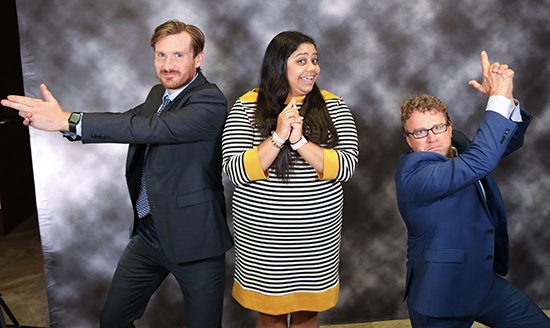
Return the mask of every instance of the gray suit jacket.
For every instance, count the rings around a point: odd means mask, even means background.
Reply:
[[[214,84],[210,84],[200,72],[196,79],[157,117],[156,112],[161,104],[165,88],[159,84],[152,88],[144,103],[124,113],[86,113],[82,120],[82,142],[87,143],[129,143],[126,171],[126,176],[129,192],[134,209],[134,220],[138,219],[135,207],[139,192],[142,171],[145,175],[147,189],[153,220],[163,249],[170,260],[177,263],[193,261],[220,255],[226,252],[232,245],[232,239],[227,226],[221,170],[221,136],[227,112],[227,102],[223,94]],[[147,143],[152,144],[145,159],[145,148]]]

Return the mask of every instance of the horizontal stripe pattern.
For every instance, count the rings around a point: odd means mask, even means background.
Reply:
[[[343,194],[341,183],[350,179],[354,172],[358,159],[358,145],[356,128],[350,111],[341,98],[334,97],[324,101],[338,133],[339,143],[334,149],[338,155],[339,163],[337,178],[333,180],[320,180],[316,172],[296,151],[292,152],[292,163],[294,170],[289,182],[283,184],[271,171],[268,179],[253,181],[248,177],[243,158],[245,152],[258,146],[264,139],[254,127],[255,102],[248,102],[238,99],[229,114],[223,133],[223,170],[236,186],[232,206],[236,257],[235,278],[241,289],[239,295],[250,293],[238,301],[247,308],[246,300],[258,294],[273,297],[299,293],[323,293],[338,286],[338,275],[340,240],[342,224]]]

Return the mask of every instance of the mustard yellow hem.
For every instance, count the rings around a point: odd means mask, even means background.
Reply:
[[[247,174],[250,179],[254,181],[258,180],[269,179],[269,171],[263,171],[259,158],[258,154],[258,150],[256,147],[245,152],[243,157],[244,167]]]
[[[337,178],[339,169],[339,158],[338,154],[335,150],[331,149],[327,149],[323,148],[324,159],[323,174],[317,172],[319,179],[324,180],[332,180]]]
[[[279,296],[269,296],[243,289],[237,281],[234,281],[233,290],[232,294],[236,301],[246,308],[266,314],[273,315],[279,315],[301,311],[322,312],[335,306],[337,302],[339,293],[339,281],[335,287],[326,291],[318,293],[306,292],[302,292]]]

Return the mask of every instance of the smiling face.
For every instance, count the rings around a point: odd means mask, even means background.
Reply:
[[[319,73],[320,73],[320,67],[318,64],[318,57],[316,49],[314,45],[310,43],[301,43],[297,50],[288,57],[286,65],[286,73],[289,86],[289,97],[298,97],[307,95],[311,91]]]
[[[438,134],[434,134],[433,131],[428,131],[428,136],[420,139],[415,139],[411,134],[407,135],[406,139],[409,145],[415,152],[422,151],[434,152],[449,157],[451,153],[451,146],[452,128],[450,125],[445,132]],[[406,122],[406,127],[409,133],[418,130],[426,130],[431,129],[441,124],[447,123],[444,114],[434,109],[425,112],[415,111],[411,113],[410,117]]]
[[[181,33],[169,35],[158,41],[155,45],[155,69],[157,77],[170,94],[191,82],[203,61],[204,55],[202,51],[194,57],[191,36],[186,31]]]

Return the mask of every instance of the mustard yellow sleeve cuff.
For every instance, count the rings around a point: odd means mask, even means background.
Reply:
[[[339,158],[338,154],[335,150],[331,149],[327,149],[323,148],[324,159],[323,174],[317,173],[321,180],[329,180],[336,179],[338,175],[339,167]]]
[[[254,181],[257,180],[261,180],[269,178],[269,171],[263,171],[258,155],[258,151],[256,147],[245,152],[243,157],[244,167],[247,174],[250,179]]]

